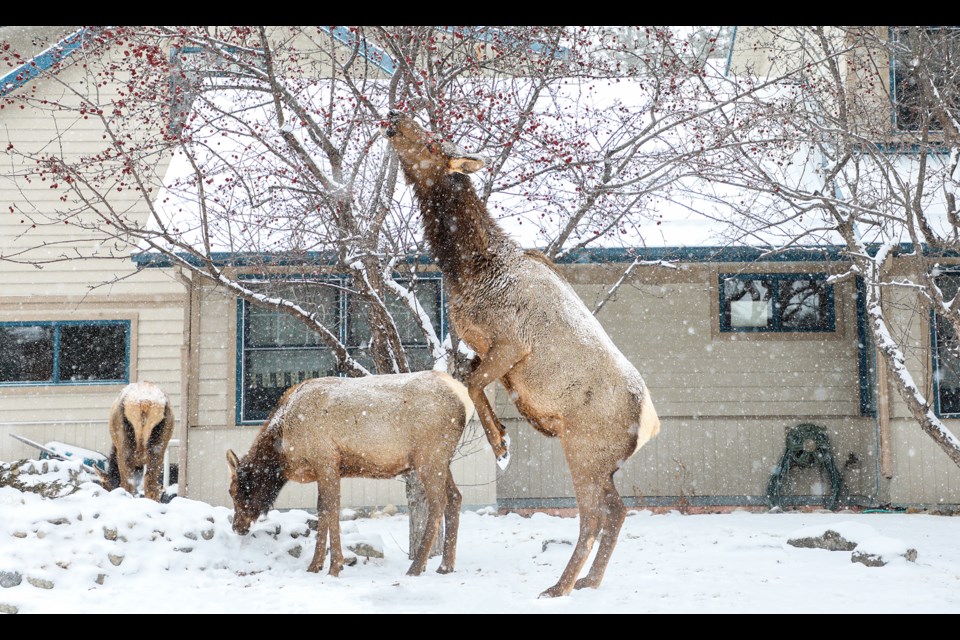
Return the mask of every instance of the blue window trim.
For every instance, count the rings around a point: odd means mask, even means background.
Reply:
[[[28,83],[66,58],[82,47],[87,42],[88,28],[81,28],[67,36],[51,47],[0,77],[0,97],[4,97]]]
[[[130,372],[131,326],[131,320],[73,320],[69,321],[24,321],[0,322],[0,327],[24,327],[33,326],[50,327],[54,328],[53,347],[53,376],[51,380],[34,381],[0,382],[0,388],[35,386],[79,386],[102,385],[125,384],[129,383]],[[92,326],[114,325],[123,326],[125,334],[124,363],[124,377],[119,379],[89,380],[61,380],[59,368],[60,352],[60,340],[61,328],[65,326]]]
[[[238,297],[237,301],[235,359],[236,363],[235,390],[235,421],[238,426],[262,424],[265,419],[243,419],[243,385],[245,369],[245,314],[249,303]],[[237,279],[244,280],[266,279],[273,280],[296,280],[306,278],[317,280],[322,279],[342,284],[345,280],[345,276],[334,274],[327,275],[299,274],[273,274],[266,276],[255,274],[240,274]],[[442,341],[447,332],[445,289],[442,285],[442,275],[438,272],[417,273],[416,279],[438,281],[440,319],[439,336]],[[340,291],[339,298],[340,319],[346,319],[348,314],[348,302],[346,292]],[[344,345],[347,341],[347,321],[340,321],[339,338]],[[399,278],[403,278],[405,274],[394,274]]]
[[[836,332],[836,319],[834,285],[828,284],[825,289],[827,298],[826,305],[828,329],[784,328],[780,326],[779,314],[773,314],[774,326],[769,328],[763,327],[731,327],[725,309],[724,282],[729,279],[740,280],[750,280],[759,279],[772,281],[774,285],[774,290],[771,294],[771,300],[775,301],[778,297],[778,291],[781,282],[802,279],[806,280],[823,281],[827,280],[827,275],[822,273],[720,273],[718,283],[720,333],[758,333],[773,334],[818,333],[823,334]]]

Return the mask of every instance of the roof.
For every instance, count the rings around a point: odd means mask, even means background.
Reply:
[[[4,97],[18,88],[23,86],[72,54],[83,46],[87,41],[90,34],[89,29],[84,27],[68,35],[52,46],[23,63],[0,78],[0,97]]]

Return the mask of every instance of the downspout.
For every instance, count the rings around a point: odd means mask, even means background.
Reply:
[[[178,267],[175,274],[178,281],[184,285],[185,291],[183,310],[183,334],[181,346],[181,369],[179,431],[180,446],[178,448],[178,495],[182,497],[188,497],[188,429],[192,413],[191,374],[193,366],[194,332],[193,311],[194,283],[192,278],[184,274],[182,268]]]

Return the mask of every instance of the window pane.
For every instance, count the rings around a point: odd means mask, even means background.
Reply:
[[[830,330],[828,308],[829,296],[826,290],[827,284],[820,280],[804,279],[785,279],[780,281],[778,294],[779,300],[778,308],[780,315],[780,324],[782,329],[789,330]]]
[[[60,333],[59,381],[110,380],[122,380],[126,378],[127,340],[127,326],[119,324],[61,325]]]
[[[941,414],[955,414],[960,413],[960,344],[950,324],[939,316],[935,317],[936,347],[936,368],[935,372],[939,403],[939,410]],[[947,300],[953,298],[957,293],[960,286],[960,275],[950,275],[937,278],[937,283]]]
[[[893,86],[897,129],[904,131],[917,131],[926,124],[933,130],[942,130],[942,125],[938,121],[930,100],[925,98],[921,84],[926,77],[931,80],[945,103],[955,112],[958,101],[958,80],[956,73],[960,51],[960,30],[956,27],[931,27],[910,33],[907,29],[893,29],[894,50],[893,57]]]
[[[403,345],[426,345],[426,340],[419,320],[402,299],[391,295],[388,299],[388,308],[393,316],[396,323]],[[431,320],[435,332],[439,333],[439,281],[435,280],[418,281],[413,291],[424,311]]]
[[[244,382],[244,419],[263,419],[270,412],[287,389],[305,379],[310,378],[336,375],[336,362],[330,350],[323,349],[266,350],[248,351],[245,357]]]
[[[771,283],[765,280],[757,279],[729,279],[724,282],[724,299],[726,303],[727,324],[732,328],[766,328],[772,325],[773,312],[771,290]]]
[[[246,336],[246,346],[253,347],[308,346],[319,346],[323,343],[318,333],[313,331],[301,320],[281,311],[257,305],[247,304],[248,316],[248,324]],[[321,322],[336,334],[339,330],[337,321],[339,314],[339,293],[337,289],[320,285],[307,285],[299,284],[280,287],[270,293],[297,303],[310,313],[317,313]]]
[[[53,326],[7,326],[0,328],[0,382],[49,382],[53,380]]]

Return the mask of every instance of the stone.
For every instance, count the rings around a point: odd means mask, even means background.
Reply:
[[[363,556],[367,558],[383,558],[384,554],[382,548],[376,548],[378,547],[368,541],[358,541],[345,545],[348,549],[358,556]]]
[[[100,585],[103,585],[106,577],[106,574],[101,573],[96,576],[95,582]]]
[[[5,603],[0,603],[0,613],[9,614],[18,614],[18,608],[14,605],[9,604]]]
[[[789,539],[786,543],[799,548],[814,548],[825,549],[833,551],[850,551],[856,548],[857,543],[847,540],[837,532],[832,530],[826,530],[822,535],[818,536],[802,538]]]
[[[41,578],[32,577],[28,576],[26,581],[33,586],[38,588],[45,589],[51,589],[54,587],[54,583],[52,581]]]
[[[118,537],[118,531],[114,528],[103,526],[103,532],[104,538],[110,541],[116,541]]]
[[[70,520],[64,517],[54,518],[46,521],[54,525],[59,525],[70,524]]]
[[[195,541],[199,538],[198,537],[196,533],[192,532],[187,532],[183,534],[185,538]]]
[[[117,554],[108,553],[108,558],[111,563],[115,566],[119,566],[123,561],[125,556]]]
[[[193,547],[175,547],[174,550],[180,552],[185,553],[189,553],[193,551]]]
[[[22,531],[16,531],[12,533],[13,536],[19,538],[25,538],[27,537],[27,533]]]
[[[302,551],[301,545],[295,545],[286,551],[290,555],[295,558],[300,558]]]
[[[395,516],[398,512],[398,508],[392,504],[388,504],[383,508],[382,513],[387,516]]]
[[[22,581],[22,574],[15,571],[0,571],[0,587],[4,588],[8,588],[20,585]]]
[[[568,540],[556,539],[548,539],[543,541],[542,546],[542,551],[546,551],[549,546],[553,544],[560,544],[565,545],[572,546],[572,542]]]
[[[857,562],[872,567],[881,567],[887,565],[887,560],[885,560],[883,555],[859,551],[854,551],[851,555],[851,562]],[[897,554],[904,558],[910,562],[915,562],[917,557],[917,549],[909,548],[902,554]]]
[[[209,541],[213,538],[215,533],[214,529],[208,529],[201,531],[201,537],[205,540]]]

